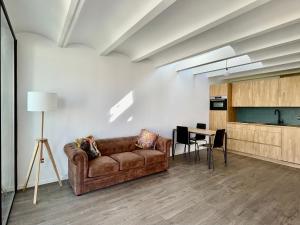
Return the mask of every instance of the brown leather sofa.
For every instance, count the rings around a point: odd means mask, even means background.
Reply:
[[[88,161],[88,157],[85,151],[76,147],[75,143],[66,144],[64,150],[68,158],[68,171],[69,181],[76,195],[80,195],[87,192],[119,183],[123,182],[151,174],[163,171],[168,169],[168,164],[169,152],[172,140],[161,137],[158,138],[156,145],[155,150],[144,150],[138,149],[135,145],[138,136],[132,136],[130,137],[103,139],[96,140],[97,146],[101,152],[101,156],[95,159]]]

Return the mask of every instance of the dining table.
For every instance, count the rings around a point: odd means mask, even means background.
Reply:
[[[192,134],[198,134],[203,135],[207,137],[208,137],[208,168],[211,169],[211,163],[212,145],[212,140],[215,135],[216,135],[216,131],[214,130],[205,129],[201,129],[193,127],[188,127],[189,137],[191,133]],[[174,160],[175,154],[175,143],[176,145],[175,138],[177,129],[173,129],[172,136],[172,157]],[[225,138],[225,150],[227,153],[226,139],[226,135]],[[227,159],[225,162],[226,163]]]

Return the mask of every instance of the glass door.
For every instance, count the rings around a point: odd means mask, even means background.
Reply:
[[[16,189],[16,167],[15,163],[16,133],[15,131],[16,127],[15,115],[16,111],[15,104],[15,48],[16,42],[4,7],[1,0],[1,218],[2,224],[7,224],[8,217],[13,201]]]

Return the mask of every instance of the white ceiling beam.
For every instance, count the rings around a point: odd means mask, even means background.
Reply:
[[[238,57],[244,55],[258,55],[271,54],[277,52],[278,50],[281,52],[288,52],[288,55],[294,51],[298,51],[300,47],[300,33],[297,31],[300,30],[300,23],[297,23],[282,29],[276,30],[260,36],[235,43],[230,46],[226,46],[227,50],[231,48],[231,51],[221,51],[224,47],[193,57],[189,58],[185,60],[182,60],[177,63],[177,71],[186,70],[194,68],[208,64],[218,62],[227,59]],[[223,54],[216,54],[219,50]],[[209,55],[211,57],[206,57]]]
[[[245,71],[256,70],[258,65],[260,69],[262,67],[267,67],[289,63],[297,61],[300,61],[300,49],[297,51],[295,51],[289,54],[288,53],[284,54],[284,53],[279,56],[276,55],[272,56],[260,56],[251,58],[251,61],[247,60],[243,62],[238,63],[238,61],[236,62],[231,65],[230,66],[228,62],[228,68],[227,66],[229,73],[231,69],[245,68],[244,69]],[[206,68],[200,67],[192,69],[193,76],[194,75],[199,75],[208,74],[212,72],[217,72],[216,74],[208,75],[208,77],[222,76],[225,75],[226,64],[224,60],[219,62],[220,65],[215,65],[214,67],[215,62],[211,67]],[[256,63],[257,65],[256,67],[252,67],[251,65],[255,65]],[[234,73],[236,72],[231,72]]]
[[[59,47],[66,47],[71,34],[74,27],[77,21],[80,14],[82,8],[85,2],[85,0],[71,0],[69,8],[65,18],[65,20],[57,42]]]
[[[275,58],[287,56],[296,54],[300,53],[300,41],[296,41],[298,42],[293,42],[289,44],[284,45],[270,48],[252,52],[247,55],[254,61],[260,61]]]
[[[186,40],[190,38],[200,34],[204,32],[228,21],[245,13],[249,11],[270,1],[271,0],[256,0],[252,2],[239,8],[232,11],[225,15],[224,15],[205,25],[201,25],[200,27],[196,27],[192,30],[190,31],[186,31],[186,32],[182,34],[178,34],[177,36],[172,38],[172,40],[169,40],[162,44],[151,49],[147,49],[146,51],[140,52],[139,52],[133,56],[132,57],[132,61],[137,62],[150,57],[151,56],[168,48]]]
[[[256,76],[258,75],[272,73],[272,75],[282,75],[291,73],[300,72],[300,61],[296,62],[293,62],[288,64],[278,65],[268,67],[260,69],[234,74],[228,76],[224,76],[223,79],[226,80],[230,80],[232,79],[245,77]]]
[[[225,68],[226,63],[226,59],[227,60],[229,68],[232,60],[236,59],[234,64],[236,64],[233,66],[237,66],[247,63],[245,64],[255,63],[267,60],[275,59],[279,58],[292,56],[300,54],[300,41],[297,42],[293,42],[289,44],[272,48],[257,51],[242,56],[247,56],[249,60],[246,62],[241,61],[241,56],[238,56],[225,59],[199,66],[190,68],[189,70],[191,70],[194,75],[205,73],[206,69],[210,70],[214,70],[218,68],[218,64],[216,63],[220,63],[219,68]]]
[[[288,64],[296,62],[300,62],[300,54],[298,53],[299,54],[294,54],[281,57],[278,57],[270,59],[262,60],[261,62],[263,63],[264,67],[268,67],[280,65]]]
[[[300,2],[292,0],[282,1],[275,0],[245,14],[226,23],[216,27],[204,33],[163,51],[151,57],[157,67],[162,66],[167,64],[212,50],[216,49],[220,47],[233,44],[251,38],[257,37],[272,31],[284,28],[300,21],[300,16],[299,12]],[[273,11],[280,11],[280,14],[274,14]]]
[[[233,82],[247,80],[252,79],[256,79],[270,77],[274,77],[292,75],[300,75],[300,69],[296,68],[286,69],[281,69],[278,66],[279,70],[277,71],[273,69],[275,68],[269,68],[264,72],[259,73],[257,74],[253,74],[249,76],[245,76],[227,77],[225,79],[228,82]],[[220,77],[213,77],[208,79],[213,80],[218,80],[219,82],[224,80],[224,79],[221,79],[220,81]],[[268,71],[269,69],[269,73]]]
[[[121,31],[116,35],[111,40],[106,43],[102,43],[100,47],[99,48],[99,54],[102,55],[107,55],[113,51],[124,42],[138,31],[159,15],[170,6],[177,1],[175,0],[160,0],[160,1],[156,3],[138,15],[137,16],[134,21],[129,24]]]
[[[263,72],[271,68],[274,68],[283,67],[286,65],[295,65],[295,64],[299,65],[300,61],[300,54],[298,53],[299,54],[295,54],[282,57],[278,57],[276,58],[263,60],[259,62],[253,62],[244,66],[246,67],[245,68],[249,67],[249,69],[245,69],[245,71],[239,72],[231,72],[230,75],[226,75],[221,73],[214,75],[209,76],[209,72],[207,77],[216,77],[221,76],[225,77],[240,76],[248,76],[252,74],[256,74],[259,72],[263,71]],[[260,68],[251,68],[251,65],[257,64],[255,63],[260,63],[264,67]],[[300,68],[300,66],[296,67],[293,67],[293,69],[298,68]],[[193,74],[196,75],[201,75],[199,74]],[[242,67],[245,65],[240,65]],[[204,74],[206,73],[202,73],[200,74]]]

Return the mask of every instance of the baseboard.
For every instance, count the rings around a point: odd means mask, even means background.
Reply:
[[[278,164],[287,166],[300,169],[300,165],[298,164],[296,164],[288,162],[272,159],[271,159],[264,157],[250,154],[236,151],[230,150],[228,150],[228,152],[235,154],[244,156],[253,158],[261,160],[270,162]]]
[[[40,180],[39,185],[42,185],[52,183],[57,182],[57,178],[55,177],[51,177],[53,178],[42,179]],[[17,190],[21,190],[23,189],[23,185],[25,184],[18,184]],[[34,183],[32,182],[30,183],[28,183],[27,187],[29,188],[34,186]],[[61,177],[62,182],[63,180],[67,180],[69,178],[66,176],[62,176],[64,177]]]

